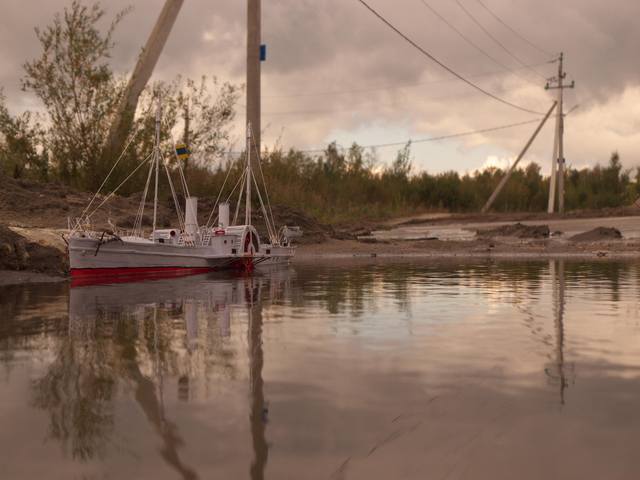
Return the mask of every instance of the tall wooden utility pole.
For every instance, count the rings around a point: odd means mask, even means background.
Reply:
[[[545,89],[558,89],[558,107],[556,117],[556,130],[555,134],[553,158],[548,207],[548,213],[553,213],[555,205],[556,183],[558,192],[558,213],[564,213],[564,193],[565,171],[564,144],[563,140],[564,132],[563,90],[566,88],[575,88],[575,80],[568,84],[564,84],[563,81],[567,74],[563,69],[563,53],[560,53],[558,61],[558,75],[547,82]]]
[[[246,84],[246,123],[250,125],[252,136],[251,144],[253,149],[259,153],[261,144],[261,57],[260,53],[261,45],[261,0],[248,0],[247,5],[247,61]]]
[[[104,153],[105,158],[119,155],[122,150],[124,142],[130,131],[140,95],[146,86],[152,74],[159,57],[164,47],[184,0],[166,0],[165,4],[148,39],[139,57],[125,90],[122,100],[110,129]]]

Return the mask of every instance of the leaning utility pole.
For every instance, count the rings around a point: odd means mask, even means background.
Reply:
[[[491,207],[493,203],[504,187],[520,161],[524,156],[549,117],[558,104],[555,100],[552,105],[540,123],[536,128],[532,135],[514,162],[503,177],[494,191],[483,207],[480,213],[486,213]]]
[[[124,92],[122,99],[110,128],[104,152],[105,158],[118,155],[122,149],[124,141],[129,133],[140,96],[150,78],[184,1],[185,0],[166,0],[165,4],[148,39],[140,55]]]
[[[247,5],[247,47],[246,96],[246,125],[251,125],[252,136],[249,144],[260,154],[261,138],[261,68],[260,64],[261,60],[261,0],[248,0]]]
[[[568,84],[564,84],[563,81],[567,74],[563,69],[563,53],[560,53],[559,60],[558,73],[557,77],[550,78],[544,89],[558,89],[558,107],[556,117],[556,125],[552,166],[548,206],[548,213],[553,213],[555,207],[556,183],[558,192],[558,213],[564,213],[564,192],[565,170],[564,145],[563,139],[564,133],[563,89],[567,88],[575,88],[575,80]]]

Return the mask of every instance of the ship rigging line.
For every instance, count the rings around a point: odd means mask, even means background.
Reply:
[[[538,115],[544,115],[544,113],[526,108],[504,99],[486,90],[472,82],[457,72],[430,53],[405,34],[379,13],[364,0],[356,0],[359,2],[381,21],[422,54],[460,80],[489,97],[501,103],[522,111]]]
[[[487,7],[485,3],[480,0],[476,0],[484,9],[500,23],[512,32],[522,40],[541,53],[545,55],[552,56],[553,54],[542,48],[538,46],[529,40],[513,28],[503,20],[488,7]]]
[[[223,182],[222,186],[219,191],[217,198],[207,220],[206,225],[205,223],[206,228],[210,228],[212,219],[220,200],[222,194],[229,178],[232,169],[228,167],[227,173]],[[230,151],[226,157],[229,158],[230,156]]]
[[[485,28],[482,24],[459,0],[455,0],[457,4],[460,8],[481,30],[519,64],[524,66],[525,64],[521,59],[512,52],[499,40]],[[531,72],[543,79],[546,80],[546,77],[538,72],[532,68],[528,68]]]
[[[110,192],[98,206],[94,208],[92,212],[86,215],[86,218],[90,218],[97,211],[109,200],[113,197],[116,193],[135,173],[143,166],[148,162],[151,157],[152,157],[153,153],[145,158],[117,187]]]
[[[123,150],[118,158],[111,168],[109,172],[103,181],[100,186],[94,194],[88,204],[83,210],[75,225],[73,230],[77,229],[85,216],[85,215],[89,210],[98,196],[100,192],[107,182],[119,163],[122,159],[130,146],[136,137],[142,130],[139,126],[133,133],[128,140]]]
[[[264,186],[265,194],[269,211],[268,215],[264,204],[262,205],[268,229],[269,229],[269,220],[271,221],[271,229],[273,233],[272,242],[277,241],[277,236],[274,217],[269,196],[265,178],[262,167],[262,161],[260,153],[258,150],[256,145],[254,143],[253,148],[257,158],[262,181]],[[260,195],[260,190],[254,175],[254,180],[256,183],[256,188],[262,204],[262,199]],[[272,218],[269,219],[269,213]]]

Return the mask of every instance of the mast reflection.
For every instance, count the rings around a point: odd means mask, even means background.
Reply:
[[[253,285],[252,278],[247,286],[248,320],[249,372],[251,404],[250,413],[250,420],[254,458],[250,468],[250,476],[252,480],[260,480],[264,478],[264,472],[268,457],[268,445],[266,441],[266,427],[268,411],[265,404],[262,373],[264,362],[262,343],[262,305],[259,286]]]

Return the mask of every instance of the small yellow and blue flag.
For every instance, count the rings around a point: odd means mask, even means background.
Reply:
[[[189,158],[191,152],[190,151],[187,145],[183,143],[179,143],[181,144],[176,144],[176,153],[177,157],[181,160],[185,160]]]

